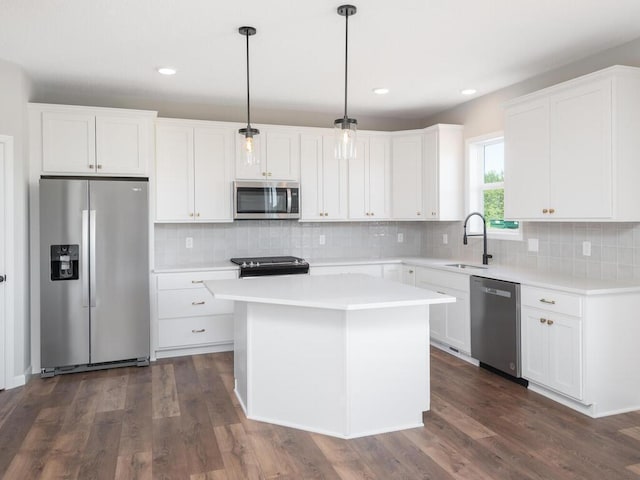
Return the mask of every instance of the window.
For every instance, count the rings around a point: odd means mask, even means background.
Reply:
[[[504,140],[501,132],[467,140],[468,202],[469,212],[477,211],[483,214],[486,220],[488,236],[492,238],[513,239],[522,240],[522,227],[520,222],[516,220],[505,220],[504,215]],[[469,231],[473,233],[482,233],[482,222],[477,216],[470,219]]]

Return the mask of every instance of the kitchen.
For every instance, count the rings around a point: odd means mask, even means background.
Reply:
[[[156,224],[153,261],[156,268],[192,267],[229,259],[233,256],[280,254],[284,252],[318,261],[346,258],[434,257],[478,264],[482,255],[481,242],[471,239],[468,248],[462,245],[462,226],[460,221],[434,222],[345,222],[311,223],[247,221],[221,224],[196,224],[178,223]],[[524,241],[489,240],[489,249],[495,263],[539,267],[545,269],[560,268],[578,277],[626,280],[636,278],[637,222],[525,222]],[[615,64],[640,65],[637,56],[637,42],[632,42],[585,58],[491,94],[412,124],[404,124],[385,128],[398,131],[445,123],[464,124],[465,139],[504,129],[502,102]],[[14,155],[16,159],[25,158],[28,149],[25,106],[27,101],[129,107],[155,110],[151,102],[133,101],[127,105],[89,96],[71,101],[69,94],[30,95],[27,76],[15,65],[3,64],[2,72],[13,96],[6,102],[12,109],[10,118],[3,117],[6,133],[14,133]],[[25,370],[37,369],[39,348],[30,341],[38,334],[25,320],[29,317],[28,279],[28,267],[15,270],[15,280],[26,288],[16,288],[14,305],[16,322],[12,329],[8,365],[9,377],[24,375]],[[15,201],[17,264],[28,266],[26,252],[27,219],[26,192],[27,164],[19,162],[14,170],[15,186]],[[214,119],[243,122],[242,106],[236,114],[225,116],[222,112]],[[591,242],[592,256],[581,255],[583,241]],[[538,239],[538,252],[528,250],[529,239]],[[620,444],[631,445],[632,437],[619,435]],[[411,467],[404,467],[404,476],[418,475]],[[193,249],[185,248],[186,238],[193,238]],[[252,46],[259,46],[260,31],[252,40]],[[329,120],[320,125],[308,123],[311,127],[331,124],[336,112]],[[395,437],[384,447],[393,450]],[[218,374],[228,374],[223,364]],[[196,115],[180,115],[184,118],[200,118]],[[579,423],[584,417],[569,417]],[[629,433],[633,433],[633,424],[628,424]],[[353,40],[359,36],[354,26]],[[403,235],[403,242],[398,242],[398,234]],[[499,477],[495,464],[494,477]],[[370,129],[379,130],[373,123]],[[611,425],[604,422],[593,425]],[[298,124],[291,120],[283,123]],[[538,443],[540,452],[545,448]]]

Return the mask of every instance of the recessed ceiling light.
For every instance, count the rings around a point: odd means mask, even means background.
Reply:
[[[464,89],[460,91],[461,94],[466,95],[472,95],[478,92],[476,91],[478,90],[471,88],[467,88],[469,89]]]
[[[381,87],[382,88],[374,88],[372,92],[378,95],[384,95],[390,92],[389,91],[389,90],[390,89]]]
[[[177,71],[173,68],[169,67],[161,67],[157,69],[158,73],[169,76],[172,75],[176,74]]]

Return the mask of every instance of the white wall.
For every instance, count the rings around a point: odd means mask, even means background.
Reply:
[[[30,95],[31,85],[26,75],[19,66],[0,60],[0,134],[12,136],[14,140],[14,252],[10,252],[13,256],[15,265],[14,277],[7,280],[14,282],[14,318],[7,321],[13,321],[13,352],[6,352],[11,356],[7,360],[9,371],[7,378],[7,386],[12,387],[25,382],[24,374],[30,370],[30,359],[31,353],[30,344],[29,273],[28,192],[28,135],[26,106]]]

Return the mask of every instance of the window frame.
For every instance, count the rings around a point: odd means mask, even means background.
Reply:
[[[483,191],[500,188],[504,189],[504,181],[487,184],[484,183],[484,146],[504,142],[504,131],[498,131],[465,139],[465,204],[469,213],[478,211],[484,215]],[[487,225],[487,237],[492,239],[523,241],[524,222],[520,221],[518,230],[506,229],[490,229]],[[469,220],[468,231],[474,234],[482,233],[482,221],[476,216]]]

